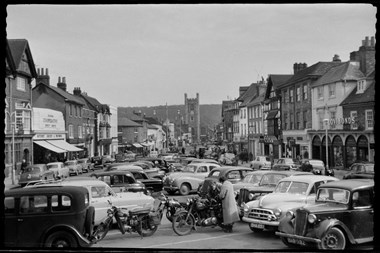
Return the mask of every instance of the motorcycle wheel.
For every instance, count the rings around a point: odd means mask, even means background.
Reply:
[[[193,216],[190,215],[189,216],[187,211],[180,211],[180,212],[173,216],[172,227],[174,231],[177,235],[181,236],[185,235],[190,234],[195,224],[195,220],[194,220]]]
[[[158,225],[150,224],[150,219],[149,215],[145,215],[145,216],[141,218],[140,223],[137,228],[136,231],[137,229],[138,234],[144,237],[148,237],[152,235],[157,231],[158,227]]]
[[[106,221],[102,222],[96,227],[92,236],[94,238],[98,241],[102,240],[107,234],[110,228],[110,225],[112,221],[112,219],[108,218]]]

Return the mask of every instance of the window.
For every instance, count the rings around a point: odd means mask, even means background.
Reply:
[[[4,213],[7,214],[11,214],[15,212],[15,199],[12,197],[8,197],[4,198]]]
[[[365,119],[366,119],[365,123],[366,125],[365,124],[366,129],[372,130],[373,128],[373,111],[371,110],[366,110],[365,113]]]
[[[308,92],[307,88],[307,84],[304,84],[303,87],[303,100],[307,100],[308,99],[308,95],[307,90]]]
[[[77,106],[75,104],[74,109],[74,113],[76,118],[78,116],[77,111]]]
[[[357,94],[362,93],[365,91],[366,87],[366,80],[358,80],[357,83],[357,92],[356,92]]]
[[[288,117],[287,113],[284,113],[284,130],[287,130],[288,128]]]
[[[371,194],[369,190],[359,190],[361,191],[354,192],[352,195],[352,199],[353,207],[356,208],[363,207],[367,207],[372,206],[371,195]]]
[[[306,109],[303,113],[303,126],[306,130],[307,126],[307,111]]]
[[[321,86],[317,88],[317,99],[322,100],[323,98],[323,86]]]
[[[26,91],[26,79],[21,77],[17,77],[17,82],[16,89],[20,91]]]
[[[22,129],[26,130],[30,130],[30,129],[31,112],[30,111],[18,110],[16,112],[16,129],[18,130]]]
[[[69,138],[74,138],[74,129],[73,125],[70,124],[69,126],[69,130],[68,135],[69,133]]]
[[[71,199],[69,196],[65,195],[53,195],[51,198],[52,211],[55,212],[66,211],[70,210],[71,206]]]
[[[290,89],[290,92],[289,97],[290,103],[294,102],[294,90],[292,89]]]
[[[69,106],[69,115],[72,116],[73,116],[73,106],[71,103]]]
[[[78,126],[78,138],[83,138],[83,130],[82,126]]]
[[[296,101],[300,101],[301,93],[301,89],[302,88],[298,87],[296,89]]]
[[[292,117],[294,117],[292,112],[291,114],[290,112],[290,129],[293,130],[294,128],[294,118]]]
[[[350,113],[350,117],[353,119],[355,119],[355,123],[353,124],[351,124],[351,128],[352,130],[356,130],[358,128],[357,119],[357,111],[351,111]]]
[[[319,129],[324,129],[324,121],[323,123],[324,116],[324,112],[323,110],[319,110],[318,113],[319,125]]]
[[[288,92],[286,89],[284,92],[283,98],[284,96],[285,101],[283,102],[288,103],[289,101]]]
[[[335,122],[336,117],[336,111],[330,111],[330,122]],[[337,128],[336,127],[335,123],[334,124],[330,124],[331,128],[333,129]]]
[[[297,123],[297,127],[296,125],[297,129],[299,129],[300,131],[301,127],[301,117],[300,112],[298,112],[296,113]]]
[[[35,196],[22,196],[20,199],[20,213],[24,214],[27,213],[42,213],[47,212],[48,201],[47,200],[47,196],[37,195]]]
[[[329,92],[329,96],[330,98],[334,98],[335,97],[336,85],[335,83],[328,85]]]

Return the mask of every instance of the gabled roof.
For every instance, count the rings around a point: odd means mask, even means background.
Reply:
[[[26,39],[8,39],[9,47],[10,48],[13,59],[16,69],[17,69],[20,64],[24,51],[27,55],[29,62],[29,66],[31,73],[32,77],[35,78],[37,77],[37,73],[35,67],[35,66],[31,52],[28,42]]]
[[[60,88],[54,86],[43,84],[45,83],[39,83],[32,89],[36,89],[39,85],[42,85],[46,87],[47,88],[49,88],[57,93],[65,99],[70,102],[76,103],[80,105],[84,105],[85,104],[83,100],[80,98],[63,90]]]
[[[330,68],[343,64],[344,63],[338,62],[318,62],[318,63],[299,71],[292,76],[289,80],[279,86],[279,88],[281,88],[306,79],[313,78],[317,78],[325,74]]]
[[[355,62],[353,62],[347,61],[349,62],[345,62],[340,65],[332,67],[321,77],[314,83],[310,87],[315,87],[331,83],[334,83],[343,80],[356,80],[360,79],[364,77],[364,75],[360,70],[360,65]]]
[[[14,60],[10,49],[8,40],[6,40],[6,74],[12,74],[15,78],[16,74],[16,68]]]
[[[146,119],[145,119],[141,116],[137,115],[132,111],[128,111],[127,108],[122,107],[118,107],[118,117],[125,117],[130,119],[130,120],[138,122],[147,121]]]
[[[254,98],[258,96],[259,86],[263,84],[256,83],[252,83],[248,90],[240,96],[237,100],[238,101],[243,102],[239,105],[240,109],[242,107],[248,106],[246,105],[251,102]]]
[[[248,106],[251,106],[256,105],[263,101],[265,98],[265,93],[263,93],[261,94],[255,98],[250,102],[246,105]]]
[[[351,93],[341,102],[340,106],[342,106],[350,104],[350,105],[366,103],[373,102],[375,102],[375,80],[373,80],[373,81],[363,93],[356,94],[357,90],[357,87],[355,87]]]
[[[124,117],[118,117],[118,126],[122,126],[137,127],[141,127],[142,125],[137,123],[137,122],[131,120],[131,119]]]
[[[93,108],[95,110],[97,110],[97,106],[100,106],[101,104],[98,100],[94,98],[89,96],[85,93],[82,92],[81,95]]]
[[[275,89],[282,84],[288,81],[294,75],[290,74],[270,74],[268,78],[268,85],[270,81],[271,85],[272,84],[273,89]],[[267,86],[269,87],[269,85]]]

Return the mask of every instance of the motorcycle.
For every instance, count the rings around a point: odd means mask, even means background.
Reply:
[[[155,206],[158,205],[157,209],[157,213],[158,211],[162,220],[164,210],[166,210],[166,218],[172,223],[173,217],[179,210],[183,210],[185,208],[186,204],[187,203],[182,203],[175,199],[169,199],[165,194],[161,193],[157,198],[155,201]]]
[[[175,233],[181,236],[185,235],[190,234],[193,229],[196,230],[196,226],[200,226],[204,227],[209,226],[213,227],[218,226],[223,227],[223,223],[222,204],[218,197],[203,197],[195,196],[194,198],[188,199],[186,209],[178,212],[174,215],[172,223],[172,227]]]
[[[130,210],[126,208],[120,208],[112,205],[111,201],[108,201],[111,207],[107,211],[107,215],[104,219],[94,230],[90,238],[91,242],[95,243],[103,239],[107,234],[115,219],[119,230],[123,235],[127,232],[131,233],[136,232],[142,237],[150,236],[154,234],[158,228],[158,225],[160,225],[162,216],[161,217],[159,212],[155,208],[152,212],[150,208],[145,208],[137,207]]]

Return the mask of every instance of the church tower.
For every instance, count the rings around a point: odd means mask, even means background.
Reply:
[[[187,97],[187,93],[184,94],[185,102],[185,124],[187,124],[189,129],[188,130],[189,133],[191,133],[193,143],[200,143],[200,114],[199,97],[199,93],[196,93],[196,98],[189,98]]]

